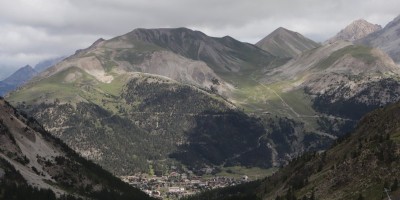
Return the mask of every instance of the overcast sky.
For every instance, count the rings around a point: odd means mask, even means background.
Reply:
[[[0,80],[22,66],[28,64],[33,65],[42,60],[59,56],[73,54],[75,50],[87,47],[97,39],[101,37],[107,39],[126,33],[136,28],[185,27],[201,31],[211,36],[222,36],[229,35],[241,41],[254,43],[261,39],[278,27],[283,27],[300,33],[316,41],[321,42],[332,36],[354,20],[363,18],[369,21],[383,26],[400,14],[400,0],[395,0],[0,0]]]

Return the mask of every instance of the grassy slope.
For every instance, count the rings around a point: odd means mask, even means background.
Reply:
[[[355,58],[361,60],[367,64],[370,64],[374,62],[377,58],[372,55],[371,52],[372,48],[363,46],[353,45],[351,45],[344,48],[338,50],[333,53],[327,58],[323,60],[322,60],[316,65],[319,69],[323,70],[328,68],[338,60],[344,56],[346,55],[350,55]]]

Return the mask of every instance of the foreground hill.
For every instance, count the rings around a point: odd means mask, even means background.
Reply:
[[[137,189],[131,187],[97,165],[81,157],[59,140],[52,136],[41,127],[35,120],[16,110],[1,98],[0,103],[0,169],[0,199],[55,199],[61,197],[71,199],[151,199],[145,194]]]
[[[280,27],[258,42],[255,45],[271,53],[276,56],[284,58],[287,57],[291,58],[296,56],[306,51],[316,48],[320,46],[319,44],[307,38],[296,32],[291,31],[284,28]]]
[[[398,189],[400,157],[399,149],[400,145],[399,122],[400,102],[374,111],[364,116],[353,133],[340,140],[330,149],[321,153],[307,154],[294,160],[288,165],[280,170],[272,176],[260,181],[234,187],[208,192],[188,199],[372,199],[383,199],[387,196],[384,192],[384,188],[388,189],[392,199],[396,199],[400,197],[400,192]]]

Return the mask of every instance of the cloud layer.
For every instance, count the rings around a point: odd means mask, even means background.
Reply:
[[[322,41],[333,35],[348,24],[357,19],[363,18],[373,23],[384,25],[394,18],[399,14],[400,0],[387,0],[383,3],[379,0],[268,0],[254,0],[250,1],[234,0],[152,0],[52,0],[1,0],[0,5],[0,64],[1,68],[0,78],[9,74],[11,70],[27,64],[33,65],[44,59],[71,54],[78,49],[86,47],[100,37],[107,39],[123,34],[137,28],[182,27],[187,27],[202,31],[211,36],[222,36],[229,35],[239,40],[254,43],[279,27],[284,27],[298,32],[317,41]]]

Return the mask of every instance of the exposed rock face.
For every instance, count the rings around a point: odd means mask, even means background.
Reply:
[[[333,43],[340,40],[348,41],[352,42],[359,39],[363,38],[368,35],[374,32],[381,30],[383,28],[379,25],[370,23],[364,19],[360,19],[353,22],[347,26],[333,37],[326,41],[325,43]]]
[[[400,63],[400,47],[399,49],[400,43],[400,16],[399,16],[385,26],[382,30],[377,31],[359,40],[355,41],[355,43],[379,48],[388,54],[396,63]]]
[[[276,56],[283,57],[294,57],[300,54],[305,51],[316,48],[320,46],[319,44],[311,40],[296,32],[291,31],[284,28],[280,27],[264,38],[255,44],[260,48],[271,53]]]

